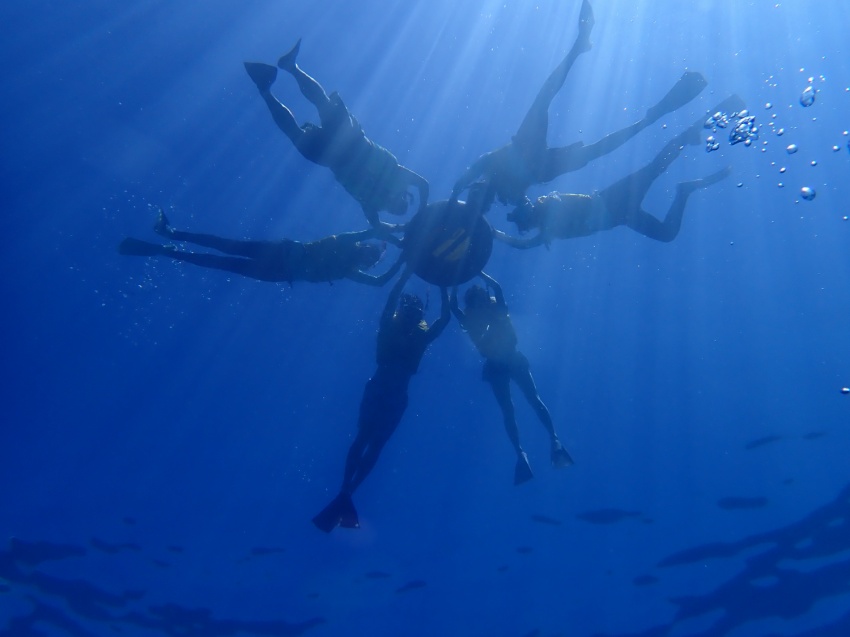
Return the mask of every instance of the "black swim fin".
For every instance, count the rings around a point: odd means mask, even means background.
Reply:
[[[341,493],[318,514],[312,520],[315,526],[324,532],[329,533],[337,526],[341,526],[344,528],[359,528],[359,520],[350,495]]]
[[[281,69],[289,71],[293,71],[296,66],[297,57],[300,50],[301,40],[299,37],[299,39],[290,51],[279,58],[277,65]]]
[[[260,91],[269,91],[276,78],[277,73],[277,69],[273,66],[261,63],[253,62],[244,62],[245,68],[252,80]]]
[[[654,106],[649,109],[647,113],[647,118],[651,121],[655,121],[664,115],[673,112],[686,104],[696,97],[707,86],[707,82],[701,73],[694,71],[686,71],[677,82],[663,98]]]
[[[525,483],[533,478],[533,473],[530,467],[526,452],[521,452],[521,453],[517,460],[515,467],[514,485],[519,485]]]
[[[574,461],[560,442],[558,441],[551,451],[551,459],[552,465],[556,468],[562,468],[573,465]]]
[[[127,237],[119,244],[118,251],[121,255],[139,256],[155,256],[163,253],[164,249],[161,245]]]

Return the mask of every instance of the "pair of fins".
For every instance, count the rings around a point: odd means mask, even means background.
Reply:
[[[315,526],[324,532],[329,533],[338,526],[345,528],[351,528],[355,529],[360,528],[359,519],[350,494],[340,493],[336,498],[319,513],[312,520]]]
[[[260,91],[269,91],[275,80],[277,75],[277,68],[271,65],[255,62],[245,62],[244,65],[247,72]],[[293,48],[279,59],[278,64],[279,68],[291,71],[295,69],[297,57],[300,49],[301,39],[299,39]]]
[[[533,478],[533,473],[530,466],[526,452],[522,451],[518,457],[515,467],[514,485],[519,485],[525,483]],[[561,443],[557,442],[556,446],[552,449],[551,456],[552,465],[556,468],[563,468],[574,464],[573,460]]]

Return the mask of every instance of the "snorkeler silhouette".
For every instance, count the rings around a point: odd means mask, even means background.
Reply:
[[[486,289],[476,285],[468,288],[464,296],[465,308],[460,310],[457,300],[457,288],[453,288],[450,300],[451,309],[479,352],[485,359],[482,378],[490,384],[503,415],[505,429],[517,455],[514,479],[516,485],[522,484],[533,477],[526,452],[522,449],[510,389],[511,379],[518,386],[549,434],[551,446],[551,463],[557,468],[566,467],[574,463],[558,438],[550,413],[538,393],[527,359],[517,348],[517,338],[500,285],[491,277],[482,272],[480,276],[495,293],[492,297]]]
[[[328,533],[338,526],[349,528],[359,528],[359,520],[352,501],[352,495],[374,467],[381,451],[401,420],[408,404],[408,386],[411,378],[417,371],[422,358],[429,344],[435,340],[445,328],[450,319],[448,296],[445,288],[441,288],[441,315],[429,326],[424,320],[424,305],[416,295],[401,293],[412,271],[406,268],[390,292],[381,316],[377,338],[377,369],[366,384],[360,406],[357,435],[348,452],[340,493],[312,520],[316,527]]]
[[[548,246],[552,240],[576,238],[624,225],[649,238],[664,242],[672,241],[679,233],[688,197],[696,190],[708,187],[727,177],[731,171],[730,166],[704,178],[677,184],[675,197],[662,221],[643,209],[641,204],[652,184],[680,154],[685,145],[700,145],[703,118],[670,141],[648,165],[608,187],[591,195],[581,194],[552,193],[538,198],[535,204],[528,202],[515,208],[507,217],[522,233],[536,228],[539,232],[531,238],[517,238],[494,229],[494,237],[517,248],[530,248],[544,244]],[[739,96],[731,96],[710,112],[741,110],[744,105]]]
[[[154,229],[157,233],[174,241],[184,241],[211,248],[233,256],[227,256],[181,251],[171,244],[162,245],[131,238],[124,239],[119,246],[120,254],[136,256],[163,256],[205,267],[217,269],[267,282],[290,282],[296,281],[327,282],[343,279],[374,285],[382,285],[399,271],[400,263],[396,263],[387,273],[377,276],[367,274],[361,270],[374,266],[380,259],[384,251],[380,245],[364,242],[376,235],[374,230],[332,235],[313,242],[303,242],[287,239],[273,241],[233,240],[211,235],[180,231],[171,227],[164,212],[160,210]]]
[[[339,183],[360,203],[368,221],[374,227],[392,228],[393,224],[382,224],[378,212],[385,211],[394,215],[405,215],[413,196],[408,192],[411,187],[418,189],[420,210],[426,206],[429,190],[428,182],[418,174],[400,165],[392,153],[366,137],[360,125],[336,92],[328,96],[320,83],[303,71],[296,62],[301,42],[300,39],[291,50],[279,59],[277,66],[294,76],[301,92],[318,110],[321,126],[310,123],[299,126],[291,110],[272,95],[271,87],[278,73],[274,66],[246,61],[245,67],[267,105],[275,122],[305,158],[319,165],[330,168]]]
[[[702,75],[696,72],[686,71],[676,84],[659,103],[650,108],[643,119],[588,146],[579,141],[565,147],[551,148],[547,146],[548,110],[552,101],[563,85],[572,66],[579,55],[591,49],[590,34],[594,24],[593,11],[588,1],[584,0],[580,10],[578,35],[573,46],[561,63],[548,77],[516,133],[508,144],[478,158],[455,183],[453,193],[454,198],[480,176],[494,184],[498,200],[506,204],[519,205],[526,201],[526,191],[531,185],[546,183],[565,173],[578,170],[594,160],[615,150],[664,115],[677,109],[696,97],[708,85]]]

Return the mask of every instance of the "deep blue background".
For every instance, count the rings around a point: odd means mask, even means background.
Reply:
[[[157,614],[156,608],[210,609],[195,634],[228,634],[213,620],[298,622],[323,618],[308,634],[538,636],[636,633],[682,619],[670,634],[813,635],[842,618],[850,635],[850,530],[833,543],[818,544],[815,510],[833,501],[839,513],[826,527],[850,525],[850,504],[837,496],[848,483],[850,384],[850,205],[850,73],[846,40],[850,11],[839,2],[595,2],[594,49],[580,59],[550,111],[550,146],[592,140],[637,120],[688,68],[703,72],[710,85],[699,98],[611,155],[533,192],[593,192],[644,164],[674,135],[733,91],[741,95],[762,126],[762,137],[753,147],[689,148],[650,192],[644,207],[663,216],[676,184],[733,165],[732,178],[691,198],[678,240],[659,244],[624,228],[523,253],[497,245],[487,270],[501,282],[536,380],[576,465],[559,473],[548,468],[546,438],[526,404],[518,407],[521,433],[537,477],[522,488],[512,486],[513,459],[494,400],[480,377],[480,359],[456,323],[432,346],[411,386],[411,404],[401,426],[356,498],[363,529],[323,535],[308,522],[337,489],[363,385],[373,369],[376,322],[387,291],[355,285],[266,284],[166,261],[120,258],[115,247],[126,234],[152,240],[153,205],[166,207],[176,227],[237,237],[310,239],[364,227],[363,213],[326,170],[305,161],[273,124],[241,61],[271,62],[303,36],[300,64],[329,90],[338,90],[369,135],[430,181],[433,199],[445,198],[465,165],[509,139],[544,79],[573,43],[579,2],[339,2],[153,0],[130,2],[32,0],[2,5],[2,200],[5,222],[2,331],[3,422],[0,437],[0,537],[18,539],[0,552],[0,632],[13,635],[179,634],[179,617]],[[782,552],[774,579],[752,580],[767,601],[730,612],[742,595],[722,593],[753,557],[775,545],[664,567],[658,563],[681,550],[785,530],[797,523],[819,562]],[[302,122],[317,117],[287,75],[273,89]],[[670,598],[721,599],[695,620]],[[806,110],[797,101],[810,76],[819,94]],[[578,515],[609,509],[624,513],[619,522]],[[281,628],[244,624],[246,634],[288,634]],[[43,542],[34,561],[23,560],[20,543]],[[78,547],[77,555],[47,560],[54,545]],[[798,573],[815,573],[819,586],[795,584]],[[146,592],[106,604],[103,593]],[[730,510],[729,497],[764,498]],[[489,220],[507,230],[503,209],[495,208]],[[788,602],[808,595],[812,605],[797,611]],[[818,190],[814,202],[799,200],[805,185]],[[724,627],[719,607],[738,619]]]

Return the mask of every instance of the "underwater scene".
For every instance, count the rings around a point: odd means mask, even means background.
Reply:
[[[33,0],[3,3],[2,193],[10,240],[3,254],[3,421],[0,443],[0,637],[434,636],[495,637],[848,637],[850,626],[850,4],[796,0],[755,2],[574,0],[420,1]]]

